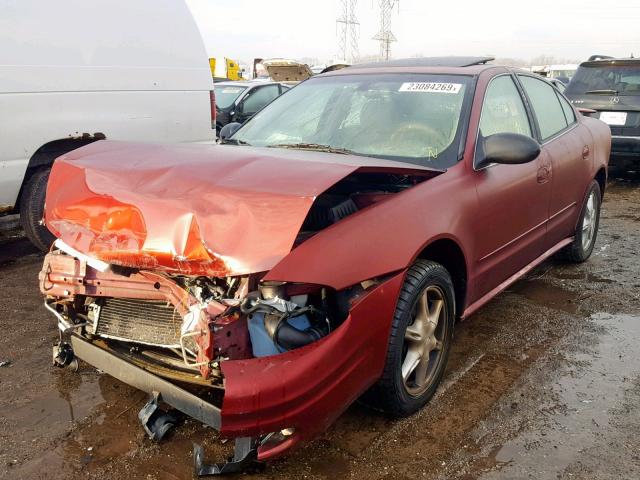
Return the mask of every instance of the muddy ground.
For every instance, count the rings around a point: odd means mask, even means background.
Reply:
[[[640,177],[613,178],[608,187],[597,245],[592,259],[583,265],[566,265],[556,258],[548,261],[457,328],[454,348],[447,374],[436,396],[420,414],[395,422],[356,404],[321,438],[284,459],[270,464],[260,473],[240,478],[467,479],[640,479],[640,231]],[[0,361],[12,362],[0,368],[0,479],[192,479],[192,442],[203,443],[210,459],[220,458],[231,445],[220,445],[212,430],[188,421],[159,445],[146,438],[136,416],[146,396],[84,364],[78,373],[51,368],[51,348],[57,337],[54,321],[42,306],[36,278],[43,258],[16,232],[5,232],[0,242]]]

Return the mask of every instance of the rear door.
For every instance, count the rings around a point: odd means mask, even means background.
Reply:
[[[549,221],[545,243],[547,249],[573,234],[581,206],[591,169],[593,141],[587,128],[580,124],[573,109],[565,98],[544,80],[530,75],[519,74],[518,77],[534,113],[540,134],[540,139],[544,153],[549,156],[551,188],[549,204]]]
[[[550,189],[548,156],[543,152],[538,158],[528,163],[517,165],[493,164],[476,170],[475,175],[480,207],[477,222],[477,268],[476,295],[481,296],[491,290],[542,254],[546,232]],[[522,134],[537,139],[535,127],[530,114],[526,109],[524,99],[512,75],[505,74],[493,78],[487,87],[482,108],[476,152],[482,148],[483,139],[493,134],[506,132]]]

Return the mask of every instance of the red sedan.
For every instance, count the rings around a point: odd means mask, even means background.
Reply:
[[[598,120],[581,116],[551,84],[527,72],[486,63],[491,59],[455,57],[407,60],[351,67],[310,78],[280,97],[242,126],[226,127],[224,145],[206,146],[97,142],[57,158],[48,183],[45,223],[58,238],[40,273],[41,289],[62,333],[55,362],[64,367],[77,357],[152,395],[139,417],[152,438],[159,438],[176,421],[162,406],[169,405],[237,440],[232,462],[204,465],[200,448],[195,451],[198,474],[235,472],[255,461],[270,459],[324,430],[357,398],[400,417],[421,409],[433,395],[443,375],[456,321],[466,317],[556,251],[572,262],[586,261],[594,249],[610,151],[610,128]]]

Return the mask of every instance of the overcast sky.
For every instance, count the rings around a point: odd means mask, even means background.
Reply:
[[[455,55],[491,55],[528,60],[540,55],[547,55],[562,59],[583,59],[595,53],[619,56],[640,55],[640,0],[518,0],[512,1],[482,0],[401,0],[392,15],[392,30],[398,41],[392,45],[392,57]],[[252,0],[187,0],[201,31],[210,56],[227,57],[251,63],[254,57],[318,58],[323,61],[338,57],[336,18],[340,16],[338,0]],[[361,56],[378,54],[378,43],[371,39],[379,29],[377,0],[358,0],[356,15],[359,22],[359,48]]]

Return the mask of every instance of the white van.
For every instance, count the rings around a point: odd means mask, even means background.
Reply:
[[[55,157],[98,139],[182,142],[215,141],[213,93],[213,82],[206,52],[198,29],[184,0],[17,0],[0,0],[0,213],[20,212],[22,224],[29,238],[41,249],[48,249],[53,237],[40,223],[49,169]]]

